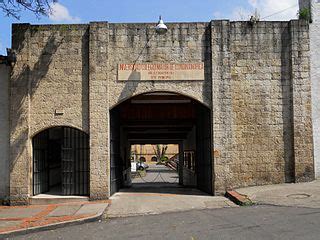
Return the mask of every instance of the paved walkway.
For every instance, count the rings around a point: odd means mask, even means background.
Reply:
[[[23,232],[25,233],[37,229],[47,229],[54,228],[60,225],[64,226],[70,223],[81,222],[97,219],[101,217],[108,205],[108,201],[101,201],[99,202],[92,202],[60,204],[41,205],[19,206],[0,206],[0,238],[8,234]]]
[[[162,185],[156,184],[154,186],[151,184],[142,186],[138,186],[122,190],[111,197],[112,202],[107,211],[107,217],[113,218],[116,217],[122,217],[142,215],[159,214],[163,213],[184,211],[206,209],[223,208],[238,207],[227,198],[220,196],[210,196],[196,189],[178,187],[178,185],[172,185],[166,184]]]
[[[145,176],[139,175],[136,176],[132,181],[133,184],[138,183],[178,183],[179,181],[179,176],[177,172],[164,165],[157,165],[153,163],[151,163],[146,171],[146,175]]]
[[[115,194],[110,198],[112,202],[107,211],[107,216],[111,218],[118,217],[122,217],[142,215],[157,214],[172,212],[187,211],[197,209],[207,209],[231,207],[238,207],[232,202],[228,198],[216,196],[214,197],[193,188],[188,188],[182,187],[178,184],[179,180],[179,176],[177,172],[163,165],[150,164],[145,176],[137,177],[133,179],[131,188],[123,189],[119,192]]]
[[[314,208],[320,208],[320,179],[309,183],[285,184],[273,185],[250,187],[246,188],[235,189],[240,194],[246,195],[254,202],[260,204],[267,204],[281,206],[305,207]]]

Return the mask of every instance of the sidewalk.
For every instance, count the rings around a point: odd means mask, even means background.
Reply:
[[[96,202],[78,202],[63,204],[37,205],[23,206],[0,206],[0,239],[5,237],[32,232],[39,230],[46,230],[68,225],[73,224],[96,220],[102,217],[103,214],[109,203],[109,201],[100,201]]]
[[[259,204],[265,204],[281,206],[305,207],[312,208],[320,208],[320,180],[315,180],[315,181],[307,183],[286,184],[272,185],[251,187],[236,189],[235,191],[242,195],[246,195],[252,202]]]
[[[110,199],[112,202],[106,212],[108,218],[123,217],[169,213],[174,212],[181,212],[193,210],[207,209],[230,208],[239,207],[224,196],[212,196],[202,192],[198,189],[173,187],[168,184],[159,185],[156,187],[151,184],[140,187],[138,186],[127,189],[123,189],[115,194]]]

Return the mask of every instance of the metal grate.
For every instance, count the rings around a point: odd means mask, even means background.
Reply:
[[[49,191],[49,187],[48,160],[47,162],[48,156],[48,131],[46,131],[39,133],[33,140],[33,194],[36,195],[45,192]]]
[[[110,195],[112,195],[120,189],[122,181],[122,163],[120,155],[120,125],[119,120],[120,122],[119,112],[115,110],[112,110],[110,116],[110,184]]]
[[[61,135],[60,136],[61,150],[61,171],[62,193],[64,195],[89,195],[89,140],[87,134],[79,130],[68,127],[60,127]],[[49,141],[49,130],[45,130],[34,137],[33,142],[33,183],[34,195],[49,191],[49,179],[48,154],[50,146]]]

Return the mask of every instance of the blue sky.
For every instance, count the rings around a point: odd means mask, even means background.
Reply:
[[[298,0],[108,0],[104,1],[98,0],[92,0],[88,1],[80,0],[75,1],[67,0],[59,0],[57,4],[52,5],[53,13],[51,16],[38,19],[32,14],[22,10],[20,20],[6,17],[0,11],[0,54],[4,55],[6,47],[11,47],[11,23],[18,23],[45,24],[72,23],[87,23],[91,21],[130,22],[157,22],[159,15],[162,15],[165,22],[183,22],[208,21],[215,19],[248,20],[251,15],[257,10],[262,20],[287,20],[295,18],[298,10]]]

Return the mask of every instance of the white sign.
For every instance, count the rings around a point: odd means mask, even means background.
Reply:
[[[161,80],[204,80],[204,62],[198,63],[150,63],[128,64],[122,63],[118,64],[118,80],[123,81],[132,81]]]
[[[137,163],[135,162],[131,162],[131,172],[136,172],[137,170]]]

